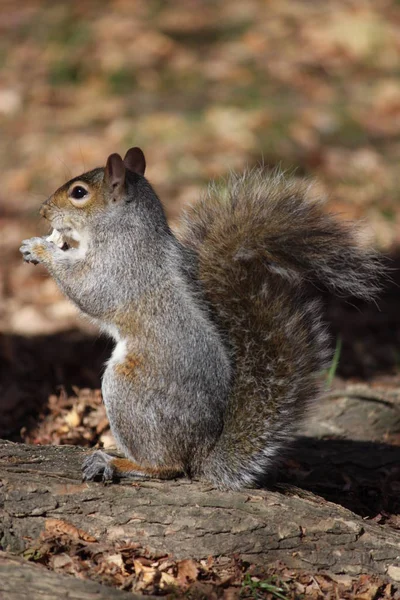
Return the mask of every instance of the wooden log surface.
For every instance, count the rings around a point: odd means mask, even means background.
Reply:
[[[187,480],[138,482],[133,485],[86,483],[81,482],[80,464],[87,451],[76,447],[30,446],[3,441],[0,445],[0,529],[1,547],[8,552],[17,553],[23,550],[29,541],[37,538],[45,528],[47,519],[61,519],[87,532],[97,540],[110,543],[120,540],[137,542],[153,551],[171,554],[178,558],[190,557],[200,559],[208,556],[240,554],[243,559],[257,564],[280,560],[292,568],[319,569],[348,574],[371,573],[386,574],[396,579],[400,576],[400,531],[368,520],[305,489],[283,486],[279,489],[251,489],[240,492],[221,491],[204,482],[191,482]],[[349,469],[365,478],[366,474],[385,472],[399,462],[400,449],[394,446],[347,442],[323,445],[319,440],[305,439],[296,451],[296,459],[301,461],[305,457],[309,464],[319,464],[327,475],[331,464],[340,471]]]

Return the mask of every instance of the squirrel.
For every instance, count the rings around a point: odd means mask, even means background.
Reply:
[[[357,226],[342,222],[324,210],[323,201],[312,190],[309,181],[259,167],[231,177],[224,187],[212,184],[205,195],[195,204],[185,209],[178,230],[172,233],[158,196],[144,175],[147,162],[141,149],[134,147],[123,158],[118,154],[109,155],[105,168],[97,168],[67,182],[43,203],[40,212],[53,226],[52,235],[24,240],[20,249],[26,262],[43,264],[68,298],[117,342],[102,378],[102,392],[112,433],[126,458],[111,456],[102,450],[93,451],[83,462],[83,479],[110,481],[122,477],[167,479],[183,476],[204,478],[221,489],[237,489],[259,485],[275,469],[289,443],[293,440],[311,402],[320,396],[321,369],[326,367],[331,356],[321,301],[316,291],[319,285],[339,294],[374,300],[379,290],[383,263],[377,252],[361,243]]]

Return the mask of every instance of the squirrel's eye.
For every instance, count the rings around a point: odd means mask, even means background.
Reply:
[[[82,198],[87,195],[88,191],[83,187],[81,186],[76,186],[71,190],[70,194],[70,198],[71,197],[78,200]]]

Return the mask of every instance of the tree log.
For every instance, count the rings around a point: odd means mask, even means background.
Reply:
[[[22,558],[9,555],[0,551],[0,598],[7,600],[19,600],[29,598],[29,600],[63,600],[67,598],[71,600],[144,600],[148,600],[156,597],[139,595],[122,591],[94,582],[60,574],[54,573],[41,566],[28,563]]]
[[[400,531],[364,519],[345,508],[303,489],[283,486],[281,490],[255,489],[238,492],[220,491],[203,482],[193,482],[183,479],[176,481],[147,481],[124,485],[118,484],[105,486],[99,483],[81,483],[80,465],[87,451],[71,446],[31,446],[0,441],[0,536],[2,549],[14,553],[22,551],[30,539],[36,539],[44,529],[47,519],[62,519],[83,530],[101,542],[113,543],[119,540],[135,542],[155,552],[199,559],[210,556],[239,554],[246,561],[265,564],[278,560],[293,568],[328,571],[353,575],[364,573],[386,574],[397,579],[400,575]],[[377,473],[382,465],[385,471],[399,461],[399,448],[368,443],[374,447],[367,450],[360,441],[355,446],[348,442],[331,447],[315,440],[303,440],[296,452],[296,461],[306,457],[309,464],[316,462],[324,465],[325,474],[329,477],[329,463],[341,472],[349,464],[354,471]]]

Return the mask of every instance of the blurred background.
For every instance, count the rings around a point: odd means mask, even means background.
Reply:
[[[124,153],[132,144],[142,146],[148,162],[147,174],[164,203],[171,222],[175,224],[183,203],[195,201],[210,180],[261,162],[296,169],[298,174],[315,177],[329,200],[329,208],[347,218],[363,219],[375,244],[391,257],[392,281],[377,308],[327,299],[327,317],[331,324],[332,340],[343,339],[338,374],[348,378],[398,377],[400,337],[396,250],[400,241],[400,6],[396,0],[177,0],[168,3],[157,0],[0,1],[0,155],[2,184],[0,190],[0,374],[0,435],[32,441],[65,441],[87,443],[98,440],[108,428],[97,389],[102,366],[113,345],[99,337],[77,314],[42,268],[24,264],[18,252],[21,239],[47,232],[37,213],[41,202],[66,180],[92,168],[103,165],[110,152]],[[52,424],[37,430],[38,414],[42,424],[51,413]],[[72,392],[79,400],[71,403]],[[64,417],[54,425],[56,415]]]

